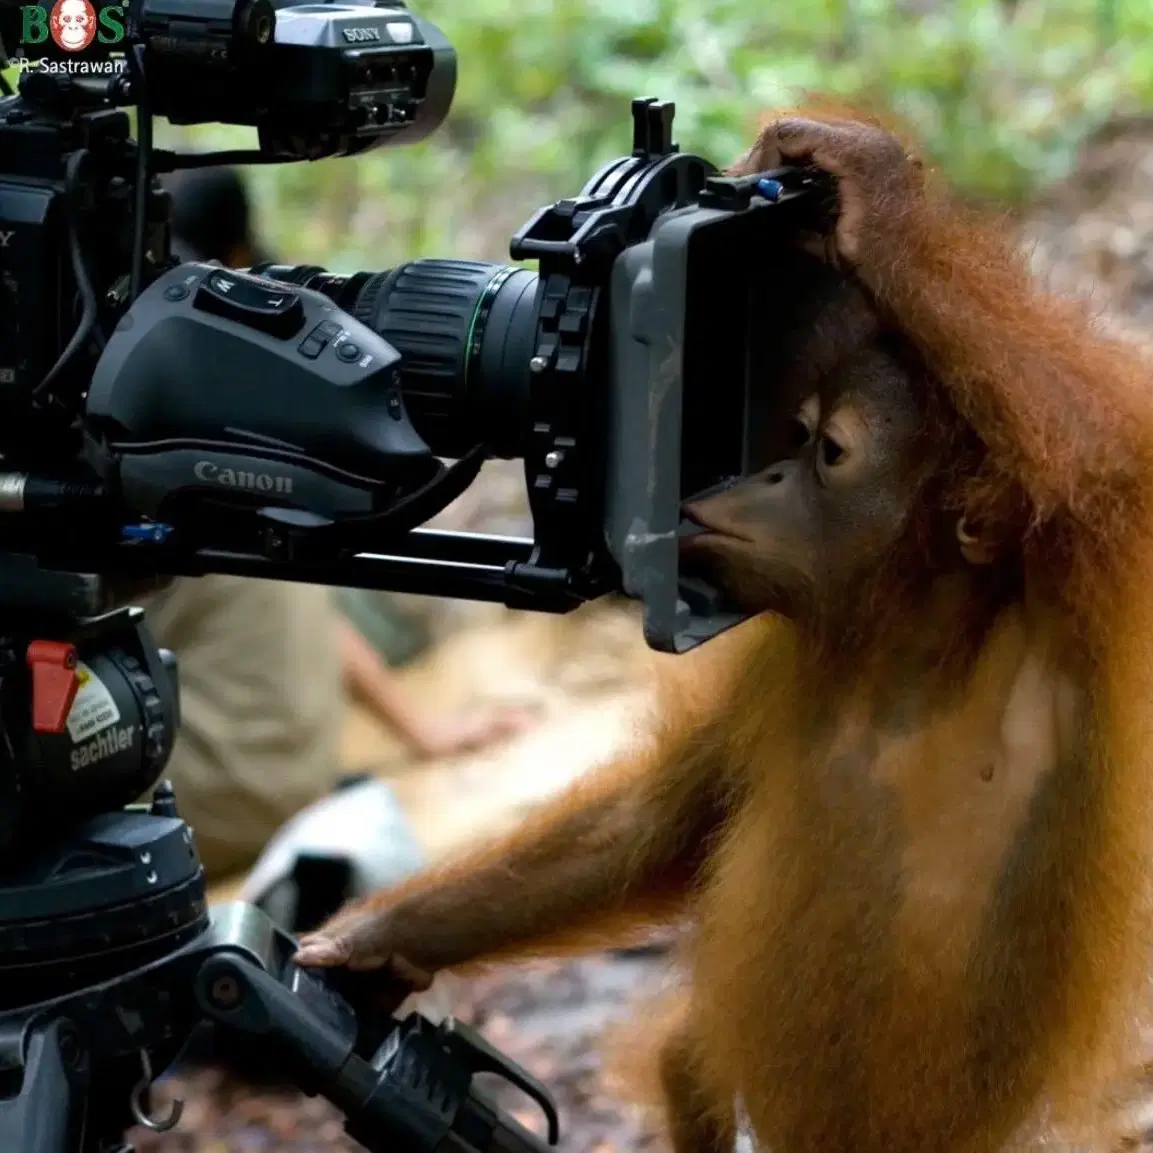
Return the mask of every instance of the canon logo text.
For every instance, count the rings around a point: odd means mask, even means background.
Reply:
[[[203,460],[194,465],[193,472],[198,480],[225,487],[263,493],[290,495],[293,490],[292,478],[269,474],[223,468],[210,461]]]

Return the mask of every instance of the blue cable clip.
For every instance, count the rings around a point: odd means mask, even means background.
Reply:
[[[172,531],[171,526],[157,523],[140,523],[121,526],[121,538],[127,541],[162,544]]]
[[[757,192],[766,200],[772,203],[777,202],[784,189],[782,182],[774,178],[762,178],[757,182],[756,187]]]

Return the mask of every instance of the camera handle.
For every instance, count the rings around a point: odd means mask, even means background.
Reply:
[[[415,1013],[390,1029],[370,1058],[358,1051],[359,1024],[352,1007],[317,975],[292,964],[295,942],[254,906],[238,903],[210,909],[211,924],[199,937],[168,956],[114,980],[47,1003],[0,1014],[0,1097],[0,1149],[14,1153],[132,1153],[120,1135],[135,1122],[163,1131],[179,1120],[180,1102],[161,1119],[147,1116],[146,1098],[153,1067],[163,1068],[176,1056],[195,1026],[205,1021],[263,1043],[286,1067],[303,1093],[323,1095],[345,1114],[347,1132],[373,1153],[493,1150],[502,1153],[546,1153],[558,1140],[557,1110],[547,1090],[467,1028],[451,1020],[438,1026]],[[479,1072],[497,1074],[538,1102],[549,1124],[547,1143],[500,1110],[472,1078]]]

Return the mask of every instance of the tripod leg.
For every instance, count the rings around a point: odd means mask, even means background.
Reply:
[[[84,1135],[90,1070],[88,1054],[77,1033],[66,1020],[56,1019],[26,1027],[25,1021],[13,1021],[7,1031],[0,1020],[0,1051],[7,1050],[23,1068],[23,1082],[18,1094],[0,1101],[0,1150],[24,1153],[78,1153]]]

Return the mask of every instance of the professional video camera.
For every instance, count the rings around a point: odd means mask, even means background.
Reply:
[[[0,970],[0,1148],[18,1153],[112,1153],[133,1121],[165,1127],[147,1114],[147,1088],[201,1021],[269,1042],[304,1089],[330,1097],[368,1148],[533,1150],[544,1143],[498,1110],[472,1081],[476,1071],[500,1072],[542,1102],[554,1143],[557,1117],[546,1092],[460,1025],[434,1026],[416,1014],[378,1034],[330,983],[291,964],[292,940],[243,904],[208,910],[195,843],[164,783],[147,804],[133,804],[163,773],[180,719],[174,658],[158,650],[138,609],[115,609],[135,581],[216,572],[504,601],[513,607],[562,612],[614,588],[643,602],[648,643],[681,652],[741,619],[710,589],[677,569],[681,501],[751,470],[769,371],[747,334],[789,288],[753,279],[777,246],[828,209],[817,175],[788,169],[734,180],[672,143],[672,105],[634,100],[632,153],[602,168],[578,196],[539,210],[511,242],[512,259],[537,261],[537,270],[451,259],[420,259],[391,270],[339,276],[314,267],[263,266],[243,272],[171,258],[162,172],[213,163],[281,163],[337,156],[424,139],[446,118],[455,88],[456,54],[439,30],[396,0],[126,0],[59,0],[50,8],[1,0],[0,49],[19,70],[19,91],[0,98]],[[422,530],[495,456],[523,459],[535,533],[529,541]],[[153,117],[179,124],[221,122],[256,127],[258,150],[186,157],[152,147]]]

